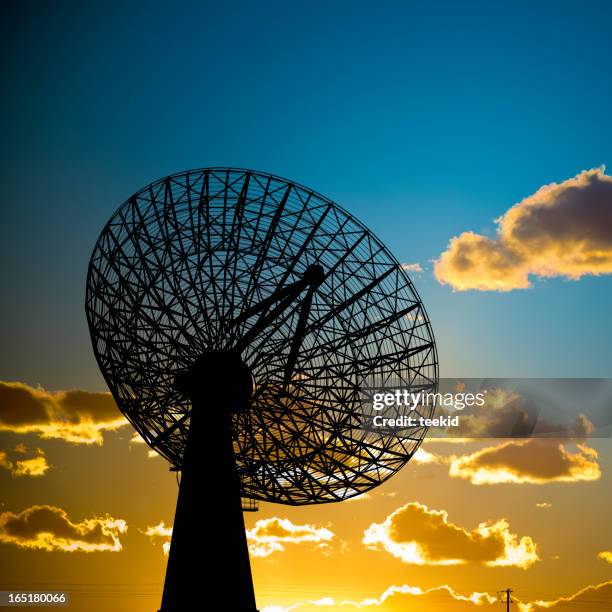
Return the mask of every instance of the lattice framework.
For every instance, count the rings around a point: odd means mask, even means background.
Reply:
[[[181,465],[191,411],[190,399],[175,389],[174,378],[206,350],[238,349],[252,370],[255,392],[249,411],[233,416],[234,449],[244,497],[290,504],[302,504],[338,501],[366,492],[398,471],[414,453],[427,432],[422,428],[378,432],[366,426],[368,394],[373,388],[436,389],[438,375],[436,349],[430,322],[410,278],[381,242],[351,215],[330,200],[298,184],[268,174],[231,168],[213,168],[182,172],[154,182],[131,197],[114,214],[102,232],[92,254],[87,281],[86,310],[96,358],[119,407],[147,443],[177,468]],[[322,265],[326,279],[314,293],[298,356],[290,354],[303,296],[279,314],[262,332],[254,333],[257,316],[240,316],[284,287],[298,281],[311,264]],[[284,379],[288,359],[294,366],[289,385]],[[210,457],[210,470],[214,470],[215,457]]]

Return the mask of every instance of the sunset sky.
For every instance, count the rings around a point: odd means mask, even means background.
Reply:
[[[610,377],[610,310],[612,290],[612,156],[610,4],[601,2],[436,3],[309,3],[300,8],[290,4],[132,3],[89,4],[67,2],[14,5],[3,21],[2,160],[0,418],[0,588],[64,588],[72,593],[72,610],[151,612],[159,605],[178,483],[163,459],[150,453],[115,407],[94,360],[84,313],[85,273],[94,242],[107,218],[133,191],[158,178],[186,168],[224,165],[260,169],[297,181],[333,199],[370,227],[409,270],[433,324],[443,377]],[[510,586],[520,602],[548,601],[554,610],[612,609],[612,445],[607,437],[590,438],[576,405],[577,429],[557,440],[485,440],[457,443],[431,441],[396,477],[361,498],[337,504],[295,508],[263,503],[257,513],[245,513],[258,606],[265,612],[364,609],[370,611],[502,609],[495,592]],[[214,562],[214,550],[201,550],[201,563]],[[520,612],[546,609],[534,603]]]

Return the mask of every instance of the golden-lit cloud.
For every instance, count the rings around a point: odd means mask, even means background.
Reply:
[[[48,463],[44,452],[39,447],[31,458],[10,457],[7,451],[0,451],[0,466],[10,472],[12,476],[18,477],[21,476],[29,476],[34,477],[43,476],[51,466]],[[28,453],[27,448],[23,445],[17,445],[13,453],[20,456]]]
[[[138,432],[134,432],[130,440],[131,444],[141,445],[145,445],[147,443]],[[147,451],[147,458],[153,458],[160,457],[159,453],[154,450],[149,448]]]
[[[565,444],[557,440],[543,438],[532,438],[524,440],[515,440],[488,447],[467,455],[452,458],[450,462],[449,476],[465,479],[476,485],[485,485],[507,483],[516,483],[543,484],[553,482],[572,482],[591,481],[599,479],[601,474],[595,450],[582,444],[577,445],[577,452],[568,451]]]
[[[330,530],[322,527],[316,527],[309,524],[297,525],[285,518],[272,517],[267,519],[258,520],[252,529],[246,531],[250,554],[255,557],[267,557],[276,552],[284,551],[287,544],[311,543],[320,548],[327,549],[334,535]]]
[[[104,431],[114,431],[128,423],[119,411],[110,393],[94,393],[78,390],[50,392],[40,388],[35,388],[19,382],[0,382],[0,431],[8,431],[22,434],[33,433],[44,439],[61,439],[71,443],[102,444]]]
[[[537,502],[539,503],[535,503],[535,507],[539,509],[550,509],[552,506],[552,504],[547,502]]]
[[[536,612],[539,610],[552,610],[555,612],[560,612],[580,610],[589,610],[594,608],[602,610],[607,609],[612,609],[612,580],[596,585],[590,585],[569,596],[563,597],[550,601],[537,601],[529,603],[519,603],[518,608],[520,612]]]
[[[379,596],[360,600],[352,599],[337,599],[329,596],[310,601],[297,602],[288,606],[270,606],[263,608],[261,612],[319,612],[323,609],[331,609],[335,612],[355,612],[355,610],[369,610],[379,612],[429,612],[433,610],[440,612],[454,612],[458,610],[502,610],[499,599],[494,595],[484,592],[474,592],[470,594],[461,594],[448,585],[444,585],[427,589],[409,585],[390,586]],[[539,610],[550,609],[561,612],[565,611],[597,608],[604,610],[612,603],[612,580],[598,585],[589,586],[572,595],[549,601],[538,601],[530,603],[520,602],[514,597],[518,612],[535,612]]]
[[[612,564],[612,551],[603,551],[598,553],[597,557],[602,560],[606,561],[608,563]]]
[[[484,448],[469,454],[459,455],[454,454],[446,455],[427,451],[421,447],[411,460],[416,464],[448,465],[450,477],[464,479],[475,485],[513,484],[544,484],[554,482],[573,483],[598,480],[601,476],[601,470],[598,463],[598,454],[596,450],[582,443],[576,443],[577,452],[572,452],[567,449],[569,441],[549,438],[530,438],[522,440],[512,440]],[[547,509],[552,507],[551,503],[541,502],[534,505],[539,509]]]
[[[424,449],[423,446],[420,446],[411,458],[411,462],[419,464],[438,464],[447,462],[447,458],[443,456],[436,453],[430,452]]]
[[[329,549],[329,543],[335,535],[326,528],[319,528],[308,524],[300,525],[293,524],[289,519],[273,517],[272,518],[259,520],[252,529],[246,531],[247,538],[250,554],[255,557],[267,557],[276,552],[284,552],[286,544],[310,543],[324,549]],[[156,525],[148,527],[142,532],[153,540],[162,540],[164,554],[168,555],[172,533],[172,527],[167,527],[163,521]]]
[[[533,194],[513,206],[497,220],[497,234],[492,238],[469,231],[451,239],[447,249],[435,262],[434,268],[436,279],[458,291],[472,290],[507,291],[531,287],[531,277],[561,277],[576,280],[585,275],[612,274],[612,177],[606,175],[603,167],[584,171],[568,180],[543,186]]]
[[[51,505],[35,505],[19,513],[7,512],[0,513],[0,542],[17,546],[21,548],[54,551],[77,552],[119,551],[122,547],[119,536],[127,531],[127,523],[123,520],[108,516],[89,518],[76,523],[70,520],[65,510]]]
[[[340,612],[353,612],[357,609],[374,610],[378,612],[397,612],[407,610],[416,612],[436,610],[440,611],[447,610],[467,610],[500,605],[497,598],[484,592],[475,592],[465,595],[457,592],[447,584],[427,589],[409,585],[394,586],[387,588],[379,597],[372,597],[360,600],[341,600],[330,597],[323,597],[316,600],[296,603],[287,607],[277,606],[271,606],[263,608],[262,612],[306,612],[315,611],[320,612],[321,608],[325,608]]]
[[[368,548],[385,551],[406,563],[420,565],[455,565],[469,563],[477,563],[489,566],[515,566],[525,569],[538,560],[536,544],[529,536],[519,537],[510,531],[509,524],[505,519],[480,523],[475,529],[469,530],[449,522],[447,511],[430,509],[425,505],[415,502],[411,502],[401,507],[388,516],[382,524],[374,523],[365,530],[362,541]]]
[[[372,499],[372,495],[368,492],[364,492],[356,496],[344,500],[344,503],[348,503],[360,501],[364,501]]]
[[[172,527],[167,527],[162,520],[158,525],[148,527],[142,532],[153,540],[162,539],[162,548],[165,555],[169,554],[171,538],[173,530]]]

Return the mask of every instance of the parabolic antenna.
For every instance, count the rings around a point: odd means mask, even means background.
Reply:
[[[435,390],[438,381],[437,358],[432,329],[424,308],[406,272],[379,240],[351,215],[330,200],[294,182],[260,172],[229,168],[209,168],[182,172],[154,182],[130,197],[112,216],[99,237],[91,258],[87,281],[86,310],[95,356],[118,406],[146,442],[182,474],[161,611],[185,610],[201,585],[189,555],[198,549],[197,527],[206,516],[219,522],[219,546],[228,551],[218,565],[219,579],[232,579],[237,586],[227,610],[256,610],[239,497],[295,505],[340,501],[361,494],[385,481],[408,461],[426,435],[426,429],[378,430],[366,423],[371,390]],[[209,531],[205,548],[211,548]]]

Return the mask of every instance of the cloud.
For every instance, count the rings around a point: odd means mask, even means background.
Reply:
[[[261,612],[306,612],[315,611],[320,612],[321,608],[331,608],[335,611],[342,612],[353,612],[357,609],[376,610],[380,612],[397,612],[405,610],[416,612],[435,610],[441,611],[445,610],[454,611],[494,606],[495,609],[499,604],[497,598],[483,592],[476,592],[466,595],[460,594],[447,585],[426,589],[409,585],[394,586],[388,588],[378,597],[372,597],[358,601],[352,600],[337,600],[331,597],[323,597],[316,600],[304,602],[298,602],[288,607],[272,606],[264,608]]]
[[[539,509],[550,509],[552,506],[552,504],[547,502],[538,502],[540,503],[535,503],[535,507]]]
[[[285,551],[285,544],[312,543],[321,548],[327,548],[334,535],[330,530],[313,526],[309,524],[297,525],[292,523],[289,519],[273,517],[266,519],[258,520],[253,528],[246,531],[250,554],[255,557],[267,557],[276,552]]]
[[[485,414],[476,408],[473,415],[463,414],[461,438],[448,440],[468,442],[475,440],[462,436],[471,435],[476,437],[510,435],[517,436],[532,435],[545,437],[527,438],[509,441],[481,449],[470,454],[459,455],[453,454],[445,455],[428,451],[421,446],[411,460],[416,464],[449,465],[449,476],[468,480],[475,485],[512,483],[519,484],[545,484],[551,482],[577,482],[598,480],[601,476],[597,451],[580,442],[594,430],[593,424],[583,415],[579,415],[571,424],[553,423],[540,418],[536,424],[517,396],[500,391],[499,396],[505,395],[508,401],[488,402],[489,412]],[[441,442],[443,438],[429,438],[428,442]],[[568,450],[569,444],[575,445],[576,453]],[[549,506],[539,504],[540,509]]]
[[[499,388],[487,390],[485,400],[482,406],[477,405],[470,408],[470,412],[461,414],[460,425],[456,430],[459,437],[508,437],[517,438],[529,436],[584,439],[592,434],[595,430],[593,423],[583,414],[577,414],[571,422],[568,417],[563,423],[559,414],[552,420],[540,415],[541,407],[537,400],[511,390]]]
[[[612,274],[612,177],[605,175],[604,167],[585,171],[559,184],[553,183],[543,187],[511,208],[496,221],[498,227],[494,239],[469,231],[451,239],[447,249],[434,263],[435,278],[441,283],[450,285],[454,290],[508,291],[531,287],[531,277],[563,277],[576,280],[586,275]]]
[[[130,440],[130,443],[138,445],[143,445],[147,443],[138,432],[134,432]],[[151,459],[152,458],[160,457],[159,453],[152,449],[147,449],[147,457]]]
[[[246,531],[250,555],[257,557],[265,558],[276,552],[283,552],[287,544],[312,543],[321,548],[328,548],[330,542],[335,535],[326,528],[318,528],[308,524],[300,525],[295,525],[289,519],[273,518],[259,520],[252,529]],[[148,527],[142,532],[153,540],[162,539],[164,554],[168,555],[172,533],[172,527],[167,527],[163,521],[157,525]]]
[[[412,272],[418,274],[422,273],[423,271],[421,264],[417,263],[402,263],[401,266],[402,269],[408,272]]]
[[[89,518],[75,524],[69,519],[65,510],[51,505],[35,505],[17,514],[10,512],[0,513],[0,542],[15,545],[21,548],[55,551],[76,552],[119,551],[122,547],[119,536],[127,531],[126,521],[108,516]]]
[[[582,610],[595,608],[600,609],[612,609],[612,580],[596,585],[590,585],[572,595],[551,601],[539,601],[528,603],[521,603],[518,605],[520,612],[536,612],[539,610],[549,609],[555,612],[562,612],[574,610]]]
[[[173,530],[172,527],[166,527],[164,522],[162,521],[157,525],[148,527],[143,533],[148,536],[153,540],[155,540],[159,538],[163,540],[162,545],[163,551],[165,555],[169,554],[171,539]]]
[[[427,451],[421,446],[420,446],[411,458],[411,462],[419,464],[441,464],[448,463],[449,458],[436,453],[434,453]]]
[[[362,541],[368,548],[385,551],[407,563],[419,565],[455,565],[469,563],[477,563],[489,566],[514,566],[526,569],[538,560],[536,545],[528,535],[520,538],[509,530],[509,523],[505,520],[482,522],[474,530],[467,530],[448,521],[447,511],[430,509],[425,505],[412,501],[390,514],[382,524],[373,523],[365,531]]]
[[[531,390],[518,392],[512,389],[491,387],[485,389],[484,402],[480,405],[476,404],[461,412],[458,426],[451,429],[448,433],[453,441],[467,441],[471,438],[513,438],[540,437],[582,440],[592,435],[596,428],[585,414],[572,415],[568,414],[561,414],[557,403],[553,402],[546,403]],[[455,408],[436,406],[436,416],[455,416],[458,412]],[[450,438],[438,438],[429,436],[428,443]]]
[[[131,438],[130,439],[130,443],[139,445],[143,445],[147,443],[145,441],[142,437],[138,432],[134,432]]]
[[[127,421],[119,411],[110,393],[93,393],[77,390],[50,392],[40,388],[34,388],[19,382],[0,382],[0,431],[8,431],[21,434],[34,433],[44,439],[58,438],[72,443],[103,444],[103,432],[115,430],[127,424]]]
[[[378,597],[373,597],[361,600],[338,600],[331,597],[322,597],[314,601],[297,602],[287,607],[279,606],[270,606],[263,608],[262,612],[321,612],[321,609],[332,609],[336,612],[355,612],[355,610],[370,610],[378,612],[397,612],[401,611],[426,612],[433,610],[440,612],[454,612],[458,610],[497,610],[501,608],[498,598],[485,592],[474,592],[470,594],[461,594],[448,585],[444,585],[427,589],[409,585],[390,586]],[[545,609],[550,609],[561,612],[574,610],[609,607],[612,602],[612,580],[598,585],[589,586],[572,595],[552,601],[540,601],[529,603],[517,602],[518,612],[534,612]]]
[[[359,501],[364,501],[372,499],[372,495],[368,492],[364,492],[356,496],[344,500],[344,503],[347,503]]]
[[[542,484],[554,482],[570,482],[593,481],[600,478],[601,472],[598,464],[596,450],[578,443],[578,451],[574,453],[567,450],[565,445],[557,440],[535,438],[506,442],[479,450],[471,454],[451,458],[449,476],[465,479],[476,485],[508,483],[518,483]]]
[[[0,451],[0,466],[10,472],[12,476],[16,477],[23,476],[29,476],[34,477],[43,476],[50,467],[46,459],[45,454],[42,449],[36,449],[34,456],[29,458],[17,458],[11,459],[6,451]],[[20,455],[27,454],[27,448],[23,445],[18,445],[13,452]]]
[[[612,551],[603,551],[598,553],[597,557],[607,562],[608,563],[612,564]]]

